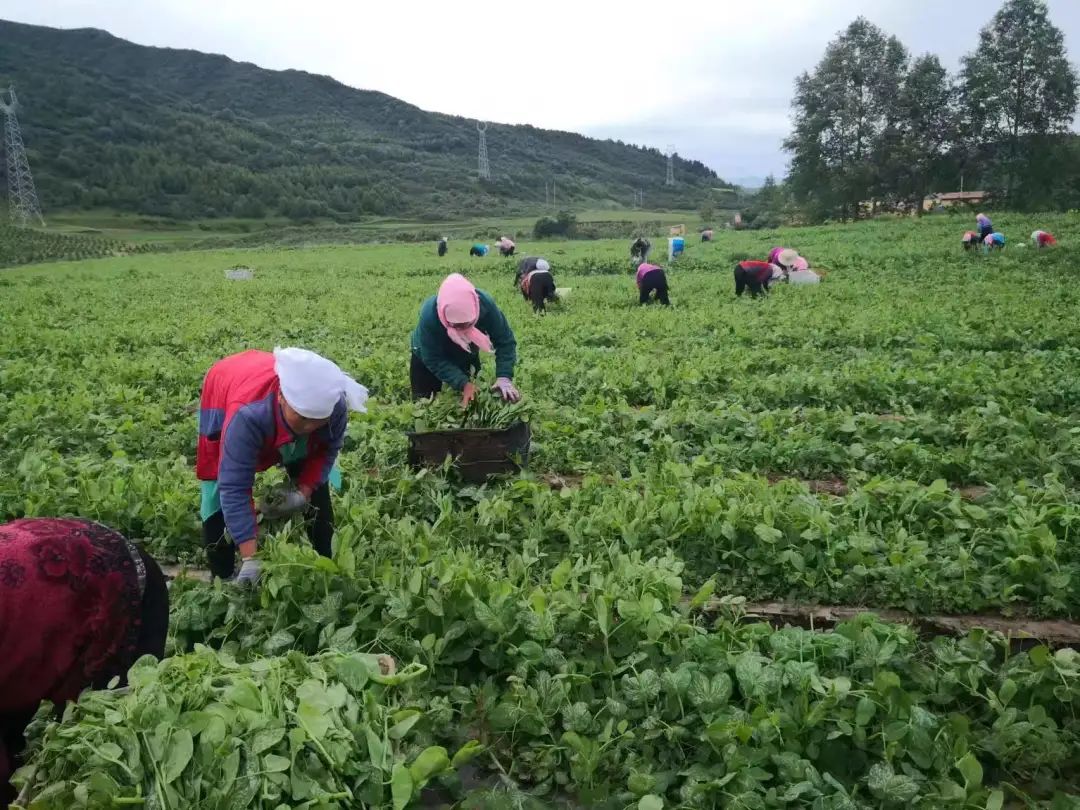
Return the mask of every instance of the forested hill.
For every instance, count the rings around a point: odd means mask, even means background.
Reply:
[[[692,207],[720,180],[700,162],[676,160],[676,187],[665,189],[665,159],[658,151],[527,126],[490,125],[488,135],[492,180],[481,183],[476,179],[477,134],[472,120],[427,112],[382,93],[353,89],[330,78],[297,71],[271,71],[216,55],[136,45],[95,29],[63,30],[0,21],[0,87],[14,81],[20,97],[20,123],[45,209],[98,207],[180,218],[223,216],[355,217],[366,214],[405,214],[434,219],[462,213],[532,211],[545,203],[545,181],[556,176],[559,204],[631,204],[635,189],[643,189],[649,207]]]

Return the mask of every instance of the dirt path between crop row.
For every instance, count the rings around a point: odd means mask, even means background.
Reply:
[[[932,636],[939,635],[962,636],[975,629],[980,628],[1000,633],[1021,648],[1040,642],[1056,647],[1080,647],[1080,624],[1066,620],[1047,620],[1013,619],[997,616],[964,614],[952,615],[918,615],[902,610],[861,607],[809,605],[778,601],[770,602],[747,603],[741,607],[748,618],[757,619],[779,626],[789,624],[814,629],[827,629],[865,613],[872,613],[885,622],[912,625],[921,635]],[[720,608],[719,600],[715,600],[705,607],[705,611],[714,611]]]
[[[981,628],[1000,633],[1021,648],[1040,642],[1056,647],[1080,647],[1080,624],[1066,620],[1045,620],[1013,619],[997,616],[963,614],[959,615],[919,615],[897,609],[877,609],[866,607],[812,605],[780,601],[768,602],[748,602],[740,606],[747,619],[765,621],[776,626],[792,625],[813,629],[828,629],[840,622],[852,619],[862,614],[873,613],[886,622],[911,625],[921,634],[929,636],[939,635],[962,636],[974,629]],[[208,570],[175,564],[161,564],[162,570],[169,579],[181,577],[208,582],[212,579]],[[722,607],[721,602],[714,599],[703,608],[707,612],[716,612]]]

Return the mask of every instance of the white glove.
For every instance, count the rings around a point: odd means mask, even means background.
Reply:
[[[499,377],[496,380],[491,390],[498,393],[505,400],[513,403],[518,402],[521,398],[521,394],[509,378]]]
[[[266,518],[280,518],[304,510],[308,505],[308,498],[299,490],[289,485],[278,489],[265,501],[260,504],[259,510]]]
[[[241,567],[234,580],[236,584],[245,585],[255,585],[259,578],[261,570],[261,564],[254,557],[250,557],[243,560]]]

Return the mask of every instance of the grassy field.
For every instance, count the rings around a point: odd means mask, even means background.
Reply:
[[[1011,655],[1001,639],[979,632],[960,640],[919,640],[907,629],[864,619],[824,633],[741,624],[737,597],[795,599],[926,612],[980,612],[1075,618],[1080,610],[1080,296],[1069,246],[1080,242],[1077,218],[998,215],[994,222],[1011,240],[1003,255],[965,255],[958,244],[967,220],[885,221],[767,233],[721,232],[712,244],[694,243],[670,269],[672,308],[638,308],[626,240],[519,244],[521,254],[545,255],[569,298],[545,317],[536,317],[512,286],[513,261],[468,258],[461,242],[441,261],[430,244],[184,252],[21,267],[0,275],[0,420],[4,425],[0,517],[74,513],[112,524],[166,558],[200,560],[194,416],[201,378],[214,359],[247,348],[297,344],[329,355],[371,389],[370,413],[349,422],[334,563],[316,560],[295,524],[272,531],[261,592],[183,582],[173,589],[172,667],[239,678],[234,661],[270,660],[241,675],[259,685],[288,649],[307,655],[382,650],[427,669],[415,681],[367,694],[377,740],[391,753],[358,770],[321,744],[281,741],[273,749],[330,795],[363,795],[369,807],[419,806],[423,784],[439,785],[461,807],[581,806],[607,808],[1076,807],[1075,775],[1080,765],[1080,655],[1041,647]],[[404,463],[415,410],[408,397],[408,337],[421,302],[454,270],[494,295],[517,333],[520,361],[516,382],[534,406],[534,449],[528,473],[478,489]],[[779,287],[764,301],[733,298],[732,264],[788,244],[830,272],[819,287]],[[56,724],[41,774],[101,796],[166,790],[103,759],[66,757]],[[173,806],[217,806],[202,792],[222,781],[193,724],[196,753],[174,784]],[[473,740],[481,772],[499,775],[472,796],[458,775],[465,759],[400,776],[434,746],[452,753]],[[242,752],[261,793],[243,806],[291,806],[304,791]],[[1054,231],[1062,245],[1048,254],[1021,246],[1035,226]],[[125,700],[130,724],[143,722],[133,707],[161,693],[148,681]],[[272,698],[261,699],[266,715],[291,730],[298,722]],[[363,738],[355,716],[329,703],[320,709]],[[255,268],[253,282],[229,282],[222,272],[237,263]],[[118,730],[82,716],[99,746]],[[338,670],[288,661],[325,684]]]

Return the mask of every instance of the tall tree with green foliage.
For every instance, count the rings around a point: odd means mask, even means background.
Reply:
[[[805,73],[797,79],[794,105],[796,117],[795,131],[784,146],[793,155],[788,181],[796,200],[818,218],[829,216],[845,219],[858,217],[863,203],[871,198],[879,184],[878,156],[882,140],[893,138],[898,130],[897,104],[908,60],[907,50],[895,37],[891,37],[860,16],[829,45],[823,58],[812,73]]]
[[[1007,0],[991,22],[981,30],[977,49],[964,57],[961,78],[966,135],[990,172],[983,173],[990,185],[1000,188],[1014,202],[1025,196],[1030,197],[1032,189],[1018,188],[1017,180],[1024,176],[1032,186],[1052,178],[1032,177],[1029,171],[1043,165],[1046,149],[1058,149],[1077,108],[1077,73],[1068,60],[1062,32],[1050,20],[1045,0]]]
[[[894,181],[896,196],[906,201],[921,213],[923,200],[931,188],[934,176],[939,172],[947,150],[956,138],[956,118],[955,91],[951,85],[947,71],[936,55],[926,54],[916,59],[904,78],[898,100],[899,138],[889,163],[897,167]]]

